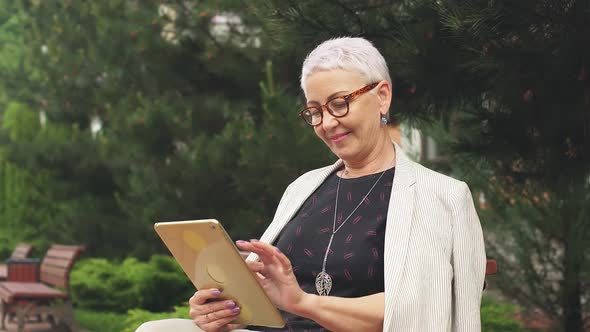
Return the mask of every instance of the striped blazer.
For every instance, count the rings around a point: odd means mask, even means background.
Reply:
[[[410,160],[399,146],[395,145],[397,162],[387,216],[384,262],[385,297],[383,331],[409,331],[424,332],[431,331],[476,332],[481,330],[480,315],[480,304],[484,280],[486,259],[482,231],[469,189],[465,183],[430,170]],[[307,172],[289,185],[280,201],[273,220],[260,240],[272,244],[284,227],[293,217],[305,201],[324,181],[331,174],[344,164],[339,160],[333,165]],[[258,259],[253,253],[248,260]]]

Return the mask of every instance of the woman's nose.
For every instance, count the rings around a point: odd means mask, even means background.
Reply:
[[[322,125],[325,129],[329,129],[333,128],[338,125],[339,122],[337,118],[335,117],[328,111],[327,106],[322,106]]]

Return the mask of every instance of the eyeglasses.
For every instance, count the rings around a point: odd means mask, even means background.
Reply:
[[[379,81],[368,85],[347,95],[343,96],[335,97],[327,101],[324,105],[312,106],[306,108],[298,114],[307,124],[313,127],[322,123],[323,117],[323,107],[334,117],[341,118],[347,115],[349,111],[349,103],[355,98],[371,90],[379,84]]]

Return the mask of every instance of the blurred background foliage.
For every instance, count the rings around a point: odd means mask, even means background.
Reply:
[[[154,255],[166,252],[151,229],[154,221],[213,217],[221,220],[235,239],[258,237],[266,227],[286,185],[307,170],[335,161],[332,155],[296,115],[303,102],[299,89],[299,70],[306,53],[323,40],[338,36],[362,36],[369,39],[384,53],[394,80],[393,116],[407,126],[417,128],[436,142],[437,158],[422,158],[420,162],[467,182],[475,195],[485,233],[488,255],[499,260],[501,273],[491,280],[491,286],[529,311],[541,310],[562,331],[581,331],[589,319],[590,191],[590,2],[573,0],[377,0],[363,1],[221,0],[109,1],[0,0],[0,252],[8,253],[18,241],[33,242],[41,252],[51,243],[85,243],[88,256],[107,259],[79,267],[85,274],[112,265],[112,271],[136,269],[135,265]],[[80,294],[93,288],[79,286]]]

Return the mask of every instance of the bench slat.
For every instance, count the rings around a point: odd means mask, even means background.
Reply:
[[[72,262],[71,260],[67,260],[56,258],[51,257],[47,257],[43,259],[42,265],[45,266],[59,267],[65,269],[66,269],[70,266]]]
[[[67,299],[68,297],[67,293],[52,288],[40,283],[12,282],[2,282],[0,285],[0,298],[4,301],[10,303],[14,301],[25,300],[59,299]]]
[[[65,269],[57,267],[46,266],[42,266],[41,269],[41,274],[49,275],[59,277],[65,278],[69,273],[68,269]]]
[[[64,288],[64,289],[68,287],[68,280],[66,280],[62,277],[48,274],[43,274],[42,272],[41,277],[41,281],[47,284],[57,287]]]
[[[32,245],[24,244],[20,244],[15,247],[15,248],[10,258],[13,259],[23,259],[27,258],[31,251],[32,251],[33,247]]]
[[[64,259],[69,260],[77,256],[78,253],[76,251],[62,250],[51,249],[47,252],[46,257],[48,257],[60,259]]]
[[[41,265],[41,282],[66,289],[69,288],[69,275],[75,261],[83,250],[83,247],[79,246],[57,245],[53,245],[47,252],[46,256],[45,256]]]

